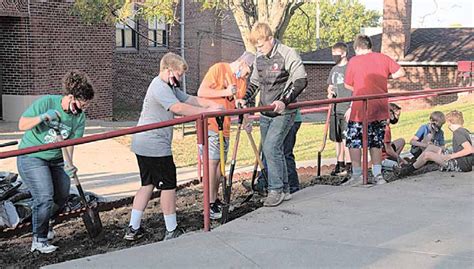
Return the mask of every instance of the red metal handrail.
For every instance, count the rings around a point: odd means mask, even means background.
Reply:
[[[260,107],[214,112],[209,112],[196,115],[188,116],[158,123],[139,126],[74,139],[44,145],[36,146],[18,150],[14,150],[0,153],[0,159],[11,157],[68,146],[83,144],[116,137],[175,125],[195,121],[197,122],[197,136],[198,144],[203,146],[203,168],[204,214],[204,231],[210,230],[209,207],[209,165],[207,127],[208,127],[208,118],[219,116],[227,116],[269,111],[273,110],[274,106],[264,106]],[[473,91],[474,87],[432,89],[408,92],[379,94],[342,98],[300,102],[288,105],[290,109],[325,105],[345,102],[360,101],[364,102],[364,115],[367,115],[367,105],[368,101],[374,99],[404,97],[423,98],[427,97]],[[367,183],[367,116],[364,121],[364,141],[363,153],[364,159],[363,163],[364,177],[364,183]]]

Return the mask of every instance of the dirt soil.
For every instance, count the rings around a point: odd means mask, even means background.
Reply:
[[[52,243],[60,248],[56,251],[49,254],[30,253],[31,239],[31,233],[17,237],[0,240],[0,268],[37,268],[45,265],[57,263],[79,258],[157,242],[162,240],[165,230],[164,222],[159,205],[159,197],[150,201],[144,215],[142,223],[147,232],[145,236],[136,242],[130,242],[123,240],[124,230],[128,224],[131,205],[100,213],[104,231],[102,240],[95,242],[89,239],[81,218],[69,220],[55,227],[56,236]],[[196,185],[178,191],[177,212],[179,225],[187,232],[203,230],[202,197],[202,185]],[[230,220],[238,218],[262,206],[262,196],[255,195],[248,203],[240,204],[249,194],[241,185],[241,181],[237,181],[233,188],[232,201],[234,208],[230,215]],[[343,179],[339,177],[323,176],[315,179],[314,174],[299,175],[302,188],[316,184],[339,185]],[[211,221],[211,227],[214,228],[222,224],[217,221]]]

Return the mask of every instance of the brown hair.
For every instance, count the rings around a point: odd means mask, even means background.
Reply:
[[[71,70],[65,74],[62,80],[63,91],[64,95],[73,95],[76,99],[84,101],[88,101],[93,99],[94,95],[94,90],[91,82],[87,74],[81,71],[77,70]]]
[[[342,42],[338,42],[336,43],[332,46],[332,50],[334,50],[338,49],[342,51],[347,53],[348,49],[348,47],[346,43]]]
[[[463,115],[461,111],[455,110],[450,112],[446,114],[446,120],[447,122],[452,124],[463,125],[464,123]]]
[[[160,62],[160,71],[162,71],[170,68],[175,71],[182,71],[184,72],[188,70],[188,65],[184,59],[180,56],[174,53],[170,52],[165,54],[162,58]]]
[[[366,35],[357,35],[354,42],[353,47],[355,49],[359,48],[360,49],[372,49],[372,41],[370,37]]]
[[[273,34],[269,24],[262,22],[258,22],[254,24],[250,33],[249,39],[251,43],[255,45],[258,41],[259,40],[267,40],[271,37],[273,37]]]

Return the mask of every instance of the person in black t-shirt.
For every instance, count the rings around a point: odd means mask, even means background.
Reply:
[[[453,132],[453,146],[452,151],[448,150],[444,150],[440,147],[432,145],[429,145],[416,161],[416,162],[411,165],[402,168],[399,172],[399,176],[405,176],[420,168],[429,161],[433,161],[440,165],[442,171],[468,172],[472,171],[472,167],[474,164],[474,149],[469,131],[463,127],[464,121],[462,112],[455,110],[450,112],[446,116],[446,120],[449,130]]]

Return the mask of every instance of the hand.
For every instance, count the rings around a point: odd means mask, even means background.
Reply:
[[[281,102],[283,101],[276,100],[278,101],[274,101],[271,105],[275,105],[275,107],[273,111],[279,114],[280,114],[284,111],[286,107],[285,103]]]
[[[71,178],[72,178],[76,175],[78,170],[75,166],[71,164],[65,163],[64,167],[63,168],[65,173]]]
[[[243,99],[237,99],[235,102],[236,108],[246,108],[247,106],[246,107],[247,102]]]
[[[345,112],[344,117],[347,123],[348,122],[349,122],[350,117],[351,113],[351,108],[350,108]]]
[[[57,121],[60,117],[60,115],[58,111],[53,109],[49,109],[44,113],[40,115],[40,118],[42,122],[47,121]]]
[[[231,85],[233,84],[229,85],[228,85],[226,89],[227,93],[227,96],[234,96],[237,92],[237,87],[236,89],[235,85]]]
[[[452,159],[452,155],[450,154],[446,154],[448,155],[442,155],[442,158],[444,162],[446,162]]]
[[[335,94],[336,95],[334,91],[333,90],[329,90],[328,88],[328,93],[327,98],[330,99],[334,98]]]
[[[408,163],[407,161],[399,156],[398,158],[399,162],[400,163],[401,163],[405,165],[409,164]]]
[[[253,120],[248,117],[248,114],[245,114],[244,116],[243,127],[246,132],[250,133],[252,132]]]

